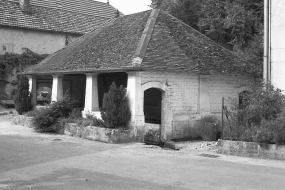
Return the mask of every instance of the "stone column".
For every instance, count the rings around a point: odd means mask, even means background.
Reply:
[[[210,75],[200,75],[199,78],[199,104],[198,106],[200,115],[201,114],[206,114],[211,112],[210,109],[210,104],[209,87],[209,83]]]
[[[59,101],[57,100],[62,100],[63,98],[63,75],[53,75],[52,93],[52,96],[51,101],[54,102]]]
[[[141,80],[141,72],[128,72],[127,94],[127,95],[129,99],[130,107],[132,116],[131,119],[131,124],[137,127],[141,127],[144,126],[145,120],[143,110],[143,98]]]
[[[29,92],[30,92],[32,96],[31,103],[33,107],[33,109],[36,107],[37,103],[37,96],[36,81],[36,76],[29,75],[27,76],[29,80]]]
[[[97,79],[98,73],[85,73],[86,77],[86,84],[85,101],[85,105],[84,110],[85,112],[100,111],[99,107],[98,90],[98,84]]]

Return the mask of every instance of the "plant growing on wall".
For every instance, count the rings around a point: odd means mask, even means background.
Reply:
[[[0,55],[0,70],[2,73],[9,74],[13,72],[13,69],[17,68],[19,72],[20,71],[29,65],[33,65],[36,64],[45,58],[49,54],[43,54],[41,55],[30,51],[20,54],[12,53],[6,53],[2,55]]]
[[[30,111],[32,109],[31,100],[31,95],[29,91],[29,82],[28,78],[24,75],[21,75],[19,82],[18,87],[15,93],[15,103],[16,111],[21,115],[26,112]]]
[[[125,127],[130,120],[131,116],[131,113],[128,102],[128,98],[126,95],[126,89],[124,89],[122,85],[118,88],[115,83],[116,82],[113,82],[108,92],[104,94],[102,107],[101,111],[101,115],[106,127],[108,128],[112,128]]]

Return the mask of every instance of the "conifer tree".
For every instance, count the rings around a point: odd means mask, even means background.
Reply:
[[[28,78],[24,75],[21,75],[18,85],[18,87],[15,93],[15,103],[16,111],[21,115],[24,113],[29,111],[32,110],[31,99],[31,95],[29,91],[29,82]]]
[[[106,127],[109,128],[125,127],[130,120],[131,116],[131,112],[128,103],[128,98],[126,95],[126,89],[124,89],[122,85],[118,88],[115,83],[116,82],[113,82],[108,92],[104,94],[102,107],[101,111],[101,115]]]

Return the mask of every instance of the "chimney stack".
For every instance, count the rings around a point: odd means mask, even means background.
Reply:
[[[120,13],[118,9],[117,9],[115,14],[115,18],[119,18],[120,17]]]
[[[107,4],[109,4],[109,0],[107,0]]]
[[[30,6],[30,0],[19,0],[19,4],[21,9],[24,13],[29,13],[31,11]]]

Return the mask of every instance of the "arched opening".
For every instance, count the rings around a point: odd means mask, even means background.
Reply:
[[[243,91],[239,93],[239,109],[243,109],[248,106],[249,102],[249,97],[247,97],[251,94],[250,93],[249,91]]]
[[[144,91],[144,108],[143,106],[145,118],[145,123],[160,124],[161,124],[161,114],[162,96],[162,91],[158,89],[154,88],[150,88]]]

